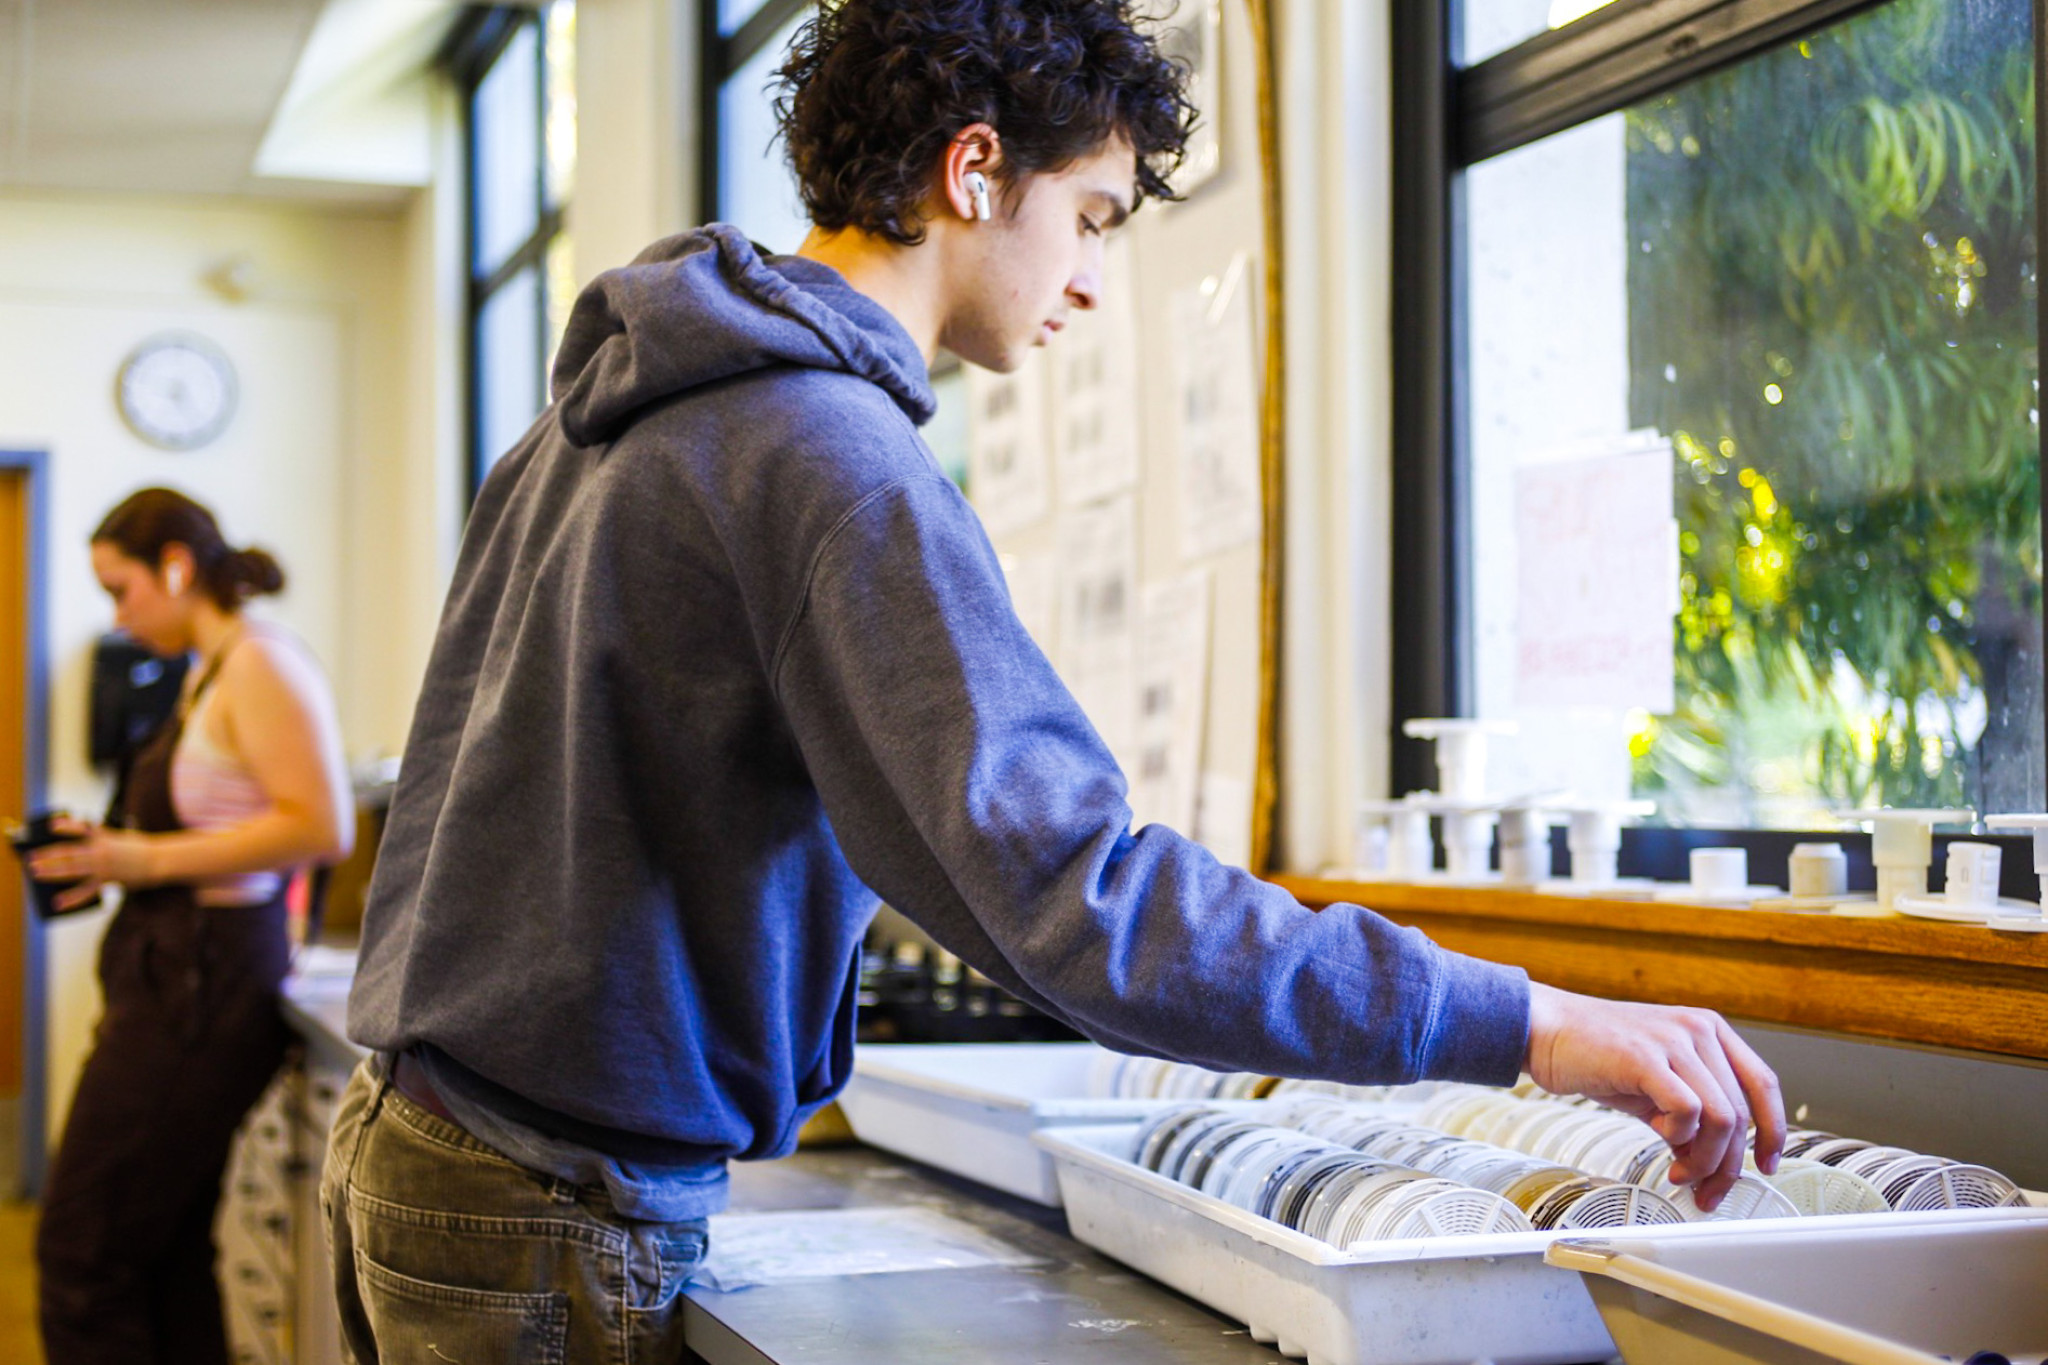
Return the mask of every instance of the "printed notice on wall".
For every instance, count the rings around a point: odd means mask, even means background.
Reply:
[[[969,435],[968,494],[991,538],[998,538],[1042,521],[1050,509],[1049,462],[1045,425],[1043,377],[1039,356],[1034,352],[1018,370],[1005,376],[968,365]]]
[[[1517,593],[1517,704],[1530,707],[1642,708],[1656,715],[1674,709],[1673,617],[1677,604],[1677,527],[1673,518],[1672,455],[1668,441],[1633,438],[1608,452],[1531,463],[1516,470]]]
[[[1137,483],[1139,468],[1139,385],[1136,371],[1138,351],[1134,288],[1127,238],[1112,238],[1105,252],[1104,280],[1098,308],[1070,312],[1064,333],[1047,349],[1046,360],[1053,373],[1053,443],[1060,500],[1069,507],[1087,504],[1129,489]]]
[[[1255,284],[1248,254],[1238,253],[1225,271],[1173,296],[1170,318],[1173,331],[1175,430],[1183,559],[1197,559],[1258,539],[1261,527],[1260,445],[1256,361],[1251,297]]]
[[[1195,828],[1206,711],[1211,598],[1210,574],[1200,569],[1144,587],[1139,631],[1136,766],[1128,775],[1134,826],[1157,822],[1190,836]]]
[[[1065,681],[1118,762],[1128,771],[1135,748],[1137,615],[1139,610],[1136,515],[1134,499],[1124,496],[1085,508],[1068,510],[1060,519],[1058,535],[1060,591],[1058,668]]]

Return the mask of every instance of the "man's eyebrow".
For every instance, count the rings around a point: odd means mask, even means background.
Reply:
[[[1108,206],[1110,211],[1104,226],[1106,230],[1112,230],[1120,226],[1129,219],[1133,210],[1130,204],[1118,195],[1105,190],[1096,190],[1092,196]]]

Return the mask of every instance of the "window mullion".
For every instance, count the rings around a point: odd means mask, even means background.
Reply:
[[[1643,0],[1602,9],[1571,25],[1536,37],[1457,74],[1453,80],[1454,160],[1460,166],[1479,162],[1633,103],[1768,46],[1841,20],[1882,0]]]
[[[2044,95],[2048,95],[2048,0],[2032,0],[2031,13],[2034,61],[2033,80],[2034,107],[2036,288],[2041,264],[2048,261],[2048,216],[2040,211],[2039,195],[2044,173],[2048,171],[2048,137],[2044,137],[2044,125],[2048,125],[2048,104],[2044,104]],[[2037,304],[2036,331],[2035,408],[2038,414],[2041,404],[2039,356],[2048,356],[2048,309]],[[2048,541],[2048,459],[2041,443],[2048,425],[2037,421],[2036,426],[2044,541]],[[2036,662],[2043,669],[2042,704],[2044,733],[2048,733],[2048,651]],[[2044,790],[2048,790],[2048,773],[2044,773]],[[2048,615],[2048,601],[2044,601],[2043,612]]]

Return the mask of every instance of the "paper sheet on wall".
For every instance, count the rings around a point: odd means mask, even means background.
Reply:
[[[1639,708],[1666,715],[1674,706],[1673,616],[1677,605],[1677,527],[1673,518],[1672,457],[1669,442],[1627,441],[1616,453],[1530,463],[1516,472],[1517,602],[1517,703],[1529,707]]]
[[[1057,557],[1052,551],[1027,554],[1004,553],[998,557],[1008,584],[1013,608],[1026,630],[1049,657],[1056,657],[1059,592]]]
[[[1098,308],[1070,312],[1065,330],[1045,353],[1056,382],[1051,384],[1053,440],[1060,502],[1072,507],[1093,502],[1133,487],[1139,478],[1139,439],[1136,316],[1128,239],[1113,237],[1105,253],[1104,282]]]
[[[1201,558],[1259,538],[1262,506],[1256,359],[1251,301],[1253,281],[1249,255],[1239,252],[1223,272],[1173,296],[1171,310],[1176,408],[1175,453],[1178,465],[1183,559]]]
[[[1246,781],[1220,773],[1204,772],[1200,780],[1197,819],[1193,837],[1224,863],[1240,867],[1248,865],[1251,855],[1252,787]]]
[[[1131,769],[1136,737],[1136,617],[1139,610],[1135,503],[1129,495],[1064,513],[1059,524],[1058,549],[1060,578],[1059,671],[1125,772]]]
[[[1041,521],[1050,509],[1049,468],[1042,364],[1035,351],[1019,369],[1005,376],[968,365],[969,425],[968,494],[991,538],[999,538]]]
[[[1212,586],[1207,570],[1196,570],[1144,588],[1138,652],[1137,759],[1129,777],[1135,825],[1158,822],[1186,834],[1195,830],[1206,709]]]
[[[1037,1259],[965,1222],[930,1208],[900,1206],[717,1215],[710,1220],[710,1253],[691,1279],[723,1292],[793,1280],[840,1276],[1033,1264]]]

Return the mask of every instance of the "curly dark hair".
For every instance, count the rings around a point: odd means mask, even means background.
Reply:
[[[827,0],[796,35],[779,75],[775,113],[812,222],[827,230],[856,228],[908,246],[924,240],[921,207],[944,149],[961,129],[983,121],[998,131],[1004,156],[996,179],[1006,187],[1025,175],[1062,169],[1121,135],[1137,153],[1137,198],[1177,199],[1168,182],[1197,116],[1184,93],[1190,72],[1161,52],[1131,0]]]

